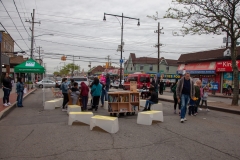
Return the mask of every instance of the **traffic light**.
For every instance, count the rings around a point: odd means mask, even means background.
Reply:
[[[66,56],[62,56],[61,59],[62,61],[66,61]]]

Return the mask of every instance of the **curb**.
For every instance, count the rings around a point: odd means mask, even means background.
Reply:
[[[18,102],[14,102],[11,106],[6,108],[0,112],[0,120],[1,120],[6,116],[14,109],[16,108],[16,103]],[[36,88],[34,89],[25,95],[23,98],[24,100],[27,96],[28,98],[28,94],[29,95],[37,90]]]
[[[218,111],[225,112],[229,113],[236,114],[240,115],[240,111],[230,109],[222,108],[214,106],[209,106],[208,104],[208,107],[209,109]],[[174,103],[174,100],[167,99],[161,98],[159,98],[157,99],[162,101]]]

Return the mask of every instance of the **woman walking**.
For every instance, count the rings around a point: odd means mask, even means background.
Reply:
[[[24,92],[23,94],[24,89],[23,78],[19,77],[18,76],[18,80],[16,85],[17,99],[17,107],[23,107],[22,100],[23,102],[23,96]]]
[[[83,82],[81,82],[81,93],[80,94],[82,99],[82,103],[83,111],[87,110],[87,106],[88,100],[89,89],[87,85]]]
[[[180,108],[180,103],[178,103],[177,95],[176,94],[177,82],[173,84],[171,88],[172,93],[173,91],[174,105],[174,114],[176,114],[176,108],[178,104],[179,114],[180,116],[181,106]]]
[[[88,109],[91,110],[95,109],[95,111],[97,111],[99,102],[99,100],[102,90],[102,86],[99,82],[99,79],[97,78],[95,78],[91,89],[91,94],[93,98],[93,103],[92,108]]]
[[[11,78],[10,78],[8,73],[7,72],[2,82],[3,84],[3,90],[4,94],[3,99],[3,105],[5,106],[9,106],[12,104],[9,102],[9,98],[12,87]]]
[[[62,81],[62,85],[61,83],[60,89],[62,92],[63,96],[63,100],[62,111],[67,111],[67,110],[66,106],[69,100],[68,95],[68,89],[67,78],[63,78]]]

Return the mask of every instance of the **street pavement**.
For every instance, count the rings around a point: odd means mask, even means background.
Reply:
[[[154,123],[150,126],[140,125],[136,124],[137,116],[124,116],[119,118],[119,131],[115,134],[110,134],[98,128],[90,131],[89,126],[80,123],[76,123],[72,126],[68,126],[68,115],[60,109],[50,110],[43,110],[42,97],[42,90],[39,89],[26,98],[23,103],[25,107],[21,108],[16,108],[8,115],[0,121],[0,159],[9,160],[25,160],[29,159],[48,160],[58,159],[63,160],[69,159],[74,160],[109,160],[150,160],[169,159],[188,160],[192,159],[201,160],[211,159],[215,160],[234,160],[240,159],[240,127],[239,125],[240,119],[239,115],[216,111],[207,112],[203,110],[196,116],[187,116],[187,120],[184,124],[180,123],[179,115],[173,113],[173,103],[163,102],[164,122]],[[93,114],[108,115],[107,111],[101,108]],[[53,99],[50,89],[46,94],[46,100]]]

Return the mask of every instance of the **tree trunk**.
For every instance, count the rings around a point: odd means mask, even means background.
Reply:
[[[239,75],[238,66],[236,62],[237,60],[237,54],[238,56],[237,52],[238,53],[235,46],[237,46],[233,44],[237,43],[232,41],[233,43],[231,45],[231,54],[232,60],[233,76],[233,85],[234,83],[233,87],[234,85],[233,94],[232,105],[237,106],[238,106],[239,94]]]

